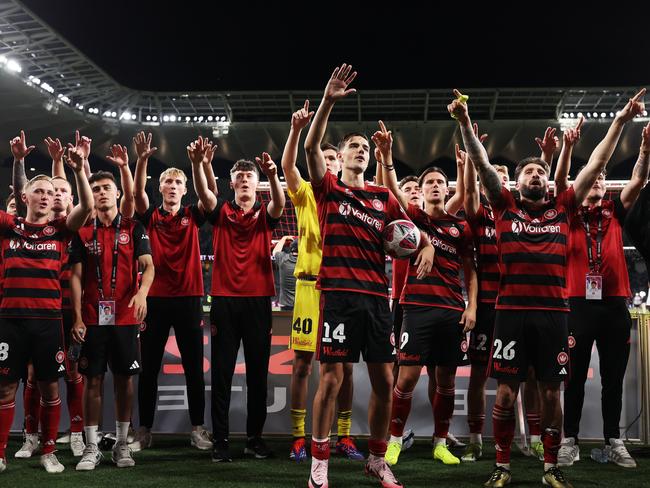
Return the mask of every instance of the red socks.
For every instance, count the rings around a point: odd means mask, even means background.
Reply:
[[[539,413],[535,412],[530,413],[526,413],[526,417],[529,431],[529,435],[541,435],[541,421]]]
[[[482,434],[484,426],[485,418],[486,418],[485,414],[468,414],[468,422],[470,433],[475,434]]]
[[[493,411],[493,427],[496,449],[496,462],[502,464],[506,464],[510,463],[511,445],[514,437],[515,425],[514,407],[507,409],[495,404]]]
[[[438,438],[447,438],[450,421],[453,415],[455,395],[455,388],[445,388],[437,386],[433,404],[433,412],[435,427],[435,431],[434,436]]]
[[[23,395],[24,403],[25,429],[27,434],[38,434],[39,425],[39,421],[41,414],[41,396],[36,384],[29,381],[26,381],[24,385],[24,391]]]
[[[384,440],[378,440],[370,438],[368,442],[369,453],[372,455],[380,458],[384,458],[387,448],[387,442]]]
[[[77,378],[71,381],[66,380],[66,397],[70,418],[70,428],[71,432],[83,432],[83,378],[80,374]]]
[[[61,400],[58,398],[49,401],[41,399],[41,425],[42,435],[43,455],[48,454],[53,452],[57,449],[55,445],[61,413]]]
[[[392,406],[390,428],[390,434],[395,437],[401,437],[403,434],[404,428],[410,412],[413,392],[402,392],[396,386],[393,391]]]
[[[6,459],[5,452],[6,447],[8,441],[9,433],[13,420],[15,409],[15,402],[12,402],[8,404],[0,404],[0,459]]]
[[[315,441],[312,437],[311,444],[311,453],[312,457],[318,460],[329,460],[330,456],[330,449],[329,438],[324,441]]]
[[[542,435],[542,440],[544,447],[544,463],[557,464],[557,460],[558,452],[560,447],[561,437],[559,430],[550,428],[547,428]]]

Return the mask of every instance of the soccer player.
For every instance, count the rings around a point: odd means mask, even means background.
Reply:
[[[464,204],[465,213],[475,241],[478,281],[479,288],[476,326],[470,333],[469,354],[471,369],[468,391],[468,421],[470,433],[470,441],[461,458],[462,462],[474,462],[482,457],[482,434],[486,412],[485,387],[487,376],[486,372],[493,335],[495,316],[495,307],[500,275],[494,218],[494,214],[486,197],[483,186],[478,183],[475,166],[470,163],[465,165],[466,190]],[[530,437],[530,448],[523,453],[528,455],[533,454],[543,461],[543,445],[541,441],[539,410],[540,397],[533,369],[529,368],[524,388],[524,401]],[[508,188],[510,180],[507,165],[494,165],[504,187]],[[548,130],[544,138],[538,141],[543,150],[545,158],[550,158],[548,138],[554,135]],[[457,157],[466,158],[468,154],[456,147]],[[479,139],[482,143],[488,136],[484,134]],[[474,131],[478,136],[478,127],[474,123]]]
[[[601,398],[605,449],[609,460],[623,467],[636,467],[636,463],[621,440],[619,427],[622,405],[623,382],[630,350],[630,332],[632,324],[626,303],[631,294],[623,247],[622,228],[628,210],[633,206],[648,178],[650,159],[650,123],[643,128],[639,156],[629,181],[615,200],[605,200],[606,176],[603,170],[582,203],[579,216],[570,227],[568,260],[569,268],[567,285],[570,299],[569,330],[571,373],[564,395],[564,436],[558,457],[559,466],[570,466],[580,459],[578,434],[584,398],[584,389],[594,341],[598,350],[602,388]],[[556,168],[555,181],[559,191],[568,186],[569,159]],[[587,284],[591,290],[585,290]]]
[[[267,153],[255,160],[269,180],[271,196],[268,206],[256,200],[256,190],[259,180],[258,168],[254,162],[242,160],[236,162],[230,171],[235,197],[231,202],[218,197],[209,189],[202,163],[211,146],[207,139],[200,138],[187,147],[196,192],[213,227],[213,241],[214,257],[211,294],[212,298],[211,316],[212,398],[213,447],[212,460],[216,462],[232,462],[228,444],[231,387],[239,346],[243,342],[246,367],[247,399],[247,441],[244,453],[260,459],[270,456],[271,452],[262,438],[262,434],[266,417],[267,379],[270,352],[272,319],[271,297],[275,295],[270,249],[273,228],[277,225],[285,204],[285,199],[275,164]]]
[[[567,320],[569,305],[565,279],[567,272],[567,244],[570,225],[577,216],[577,207],[584,199],[611,157],[624,124],[644,109],[639,100],[645,91],[640,92],[619,112],[603,141],[594,150],[586,167],[578,176],[573,185],[553,199],[548,199],[548,164],[540,158],[527,158],[519,162],[515,172],[516,186],[522,198],[515,200],[509,190],[503,187],[501,179],[489,161],[486,151],[473,131],[467,105],[455,89],[456,98],[447,109],[459,122],[465,147],[478,172],[495,215],[497,241],[499,248],[500,279],[496,307],[497,311],[489,370],[498,382],[497,395],[493,415],[494,432],[497,452],[497,464],[485,487],[501,487],[511,481],[510,451],[515,425],[513,408],[520,382],[525,379],[529,364],[534,367],[542,397],[541,421],[545,460],[543,482],[556,488],[571,486],[557,466],[557,456],[561,438],[562,414],[560,402],[560,384],[568,375],[569,354]]]
[[[318,391],[314,399],[311,453],[312,463],[308,484],[310,488],[328,487],[328,465],[330,450],[328,434],[334,413],[334,404],[343,380],[343,363],[357,362],[362,351],[367,365],[372,390],[368,410],[370,433],[368,444],[370,452],[365,472],[379,479],[384,488],[402,487],[384,460],[390,412],[392,377],[391,370],[395,354],[388,297],[382,234],[384,227],[393,220],[407,218],[397,201],[387,189],[364,182],[364,173],[368,165],[370,154],[369,140],[360,133],[347,134],[339,144],[339,157],[342,162],[342,173],[340,180],[328,170],[321,146],[330,113],[336,101],[354,92],[349,86],[356,76],[346,64],[336,68],[328,82],[321,102],[305,142],[309,173],[317,205],[323,245],[321,266],[316,286],[322,291],[317,359],[321,361]],[[420,279],[431,269],[433,248],[424,235],[417,262]]]
[[[100,463],[102,456],[97,444],[97,434],[102,406],[103,379],[109,363],[113,374],[116,418],[116,442],[112,451],[112,460],[119,468],[135,466],[127,441],[133,401],[133,376],[140,371],[138,332],[147,312],[146,298],[154,277],[154,270],[149,239],[142,224],[123,215],[118,211],[117,200],[119,193],[112,172],[98,171],[89,178],[97,216],[79,230],[73,241],[70,259],[73,266],[71,285],[74,323],[72,331],[73,340],[82,344],[79,361],[79,371],[85,376],[84,399],[84,429],[86,437],[86,447],[76,469],[80,471],[91,471]],[[141,283],[138,287],[138,272],[142,273]],[[126,157],[126,153],[121,151],[116,157]]]
[[[68,164],[74,171],[80,202],[65,218],[51,220],[50,215],[55,193],[50,177],[41,174],[28,181],[21,193],[21,199],[27,210],[25,219],[10,216],[0,211],[0,226],[2,234],[3,276],[3,291],[0,312],[0,472],[6,469],[5,448],[15,409],[15,396],[19,378],[23,377],[30,359],[34,366],[34,376],[41,394],[40,420],[43,436],[43,448],[40,462],[49,474],[65,470],[54,454],[61,406],[57,380],[66,369],[61,319],[61,288],[60,275],[68,241],[73,233],[82,226],[92,209],[92,201],[87,179],[83,171],[83,161],[90,149],[84,143],[68,149]],[[27,147],[22,130],[21,135],[10,142],[15,161],[23,161],[34,147]]]
[[[82,434],[83,428],[83,408],[82,404],[83,388],[83,377],[79,374],[76,361],[68,360],[66,364],[65,380],[66,386],[66,397],[70,421],[70,449],[75,457],[81,456],[85,447]],[[58,138],[54,139],[49,137],[44,140],[52,160],[52,181],[55,192],[52,208],[51,219],[65,218],[72,208],[73,200],[72,189],[66,177],[64,163],[65,149]],[[36,384],[32,363],[28,367],[28,374],[25,383],[23,400],[25,424],[25,441],[20,449],[15,453],[15,458],[30,458],[39,446],[38,429],[39,425],[41,396]],[[66,246],[61,276],[63,330],[64,336],[64,350],[67,351],[70,344],[70,334],[72,326],[72,313],[69,282],[71,271],[69,260],[69,246]],[[14,183],[17,188],[23,188],[23,178],[14,172]],[[75,132],[77,146],[81,139],[79,131]],[[85,138],[90,143],[90,139]]]
[[[380,151],[385,184],[398,199],[413,222],[428,235],[436,251],[432,271],[422,280],[417,279],[417,267],[410,263],[400,300],[403,310],[402,329],[396,340],[399,345],[399,374],[393,393],[390,430],[391,436],[385,458],[391,466],[397,463],[402,445],[402,435],[410,411],[413,392],[424,366],[428,366],[436,380],[436,391],[432,405],[435,423],[433,458],[445,464],[459,464],[460,460],[450,452],[447,446],[447,435],[454,407],[456,369],[467,362],[467,348],[466,333],[474,327],[477,295],[477,282],[471,234],[466,220],[450,215],[445,209],[445,200],[449,192],[447,176],[439,167],[426,168],[417,181],[424,198],[424,208],[409,203],[409,199],[399,190],[392,158],[392,135],[380,120],[380,129],[371,138]],[[464,273],[468,298],[467,308],[463,297],[460,278],[461,267]]]
[[[158,387],[157,381],[165,346],[172,326],[180,353],[186,381],[190,420],[192,425],[189,444],[201,450],[209,450],[213,446],[204,427],[205,389],[203,370],[203,348],[202,313],[203,279],[201,267],[198,230],[205,221],[205,216],[199,205],[182,205],[182,198],[187,192],[187,177],[181,169],[169,168],[162,172],[159,178],[159,191],[162,196],[162,206],[150,207],[146,189],[148,159],[158,149],[151,146],[152,135],[139,132],[133,140],[137,156],[135,183],[135,208],[138,220],[145,226],[150,242],[156,275],[147,298],[147,320],[140,333],[142,368],[138,384],[138,398],[140,426],[134,441],[130,446],[136,452],[152,445],[151,429],[153,425]]]
[[[290,347],[294,350],[291,384],[291,411],[293,442],[289,458],[299,461],[306,459],[305,436],[305,423],[308,381],[312,368],[312,359],[317,346],[321,291],[315,287],[322,259],[322,242],[316,203],[311,183],[304,181],[296,165],[298,145],[301,131],[308,125],[313,115],[309,110],[309,102],[306,100],[304,107],[292,115],[290,131],[282,159],[282,166],[287,185],[287,192],[296,210],[298,223],[299,247],[295,273],[296,279],[296,297],[293,316]],[[350,436],[353,393],[353,363],[344,363],[342,384],[338,394],[337,435],[336,450],[352,460],[363,460],[365,456],[357,449],[354,439]],[[337,177],[342,167],[338,157],[338,149],[330,144],[322,144],[321,149],[328,171]]]

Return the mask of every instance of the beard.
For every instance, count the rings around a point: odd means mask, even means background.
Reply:
[[[521,195],[527,199],[535,201],[542,199],[546,196],[547,191],[544,186],[524,186],[522,185],[520,189]]]

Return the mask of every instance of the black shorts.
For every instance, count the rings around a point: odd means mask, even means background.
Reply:
[[[476,324],[474,328],[470,333],[469,352],[470,364],[480,366],[486,366],[489,361],[491,346],[493,342],[493,338],[496,314],[495,303],[479,303],[477,307],[476,318]]]
[[[466,335],[460,322],[463,311],[444,308],[424,306],[404,305],[404,317],[401,332],[398,339],[399,351],[398,358],[400,366],[418,365],[455,367],[468,364],[468,346]]]
[[[29,361],[33,362],[35,378],[38,381],[56,380],[66,372],[63,339],[62,323],[61,319],[34,319],[0,318],[0,378],[7,381],[14,382],[27,377],[27,365]]]
[[[358,362],[361,352],[365,361],[371,363],[389,363],[394,362],[396,353],[388,298],[361,293],[330,291],[323,291],[321,295],[321,310],[318,336],[317,359],[326,363],[351,362]]]
[[[560,382],[569,378],[568,312],[532,310],[497,310],[494,335],[489,366],[490,376],[494,378],[526,381],[529,366],[533,367],[538,381],[549,382]]]
[[[139,337],[139,325],[127,325],[125,326],[92,326],[88,327],[78,363],[80,373],[89,377],[100,376],[106,372],[108,364],[113,374],[128,376],[138,374],[140,370]]]

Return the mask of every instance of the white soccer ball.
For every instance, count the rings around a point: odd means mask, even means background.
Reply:
[[[420,244],[420,231],[414,223],[408,220],[396,220],[389,223],[383,231],[384,249],[387,254],[394,258],[405,258],[410,256],[416,252]]]

